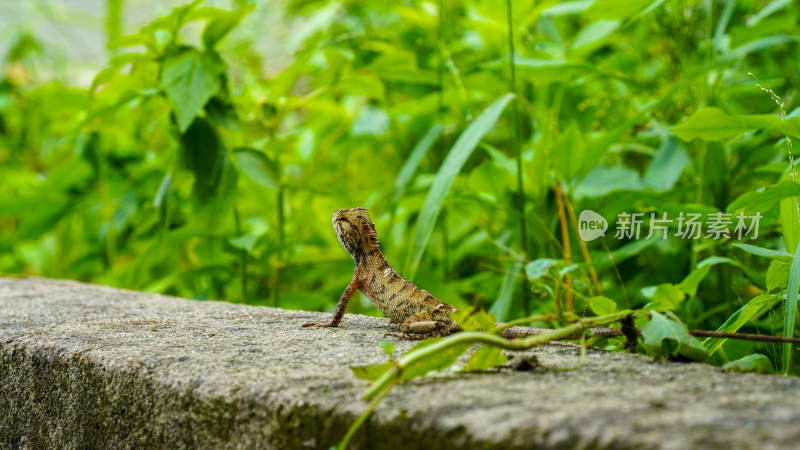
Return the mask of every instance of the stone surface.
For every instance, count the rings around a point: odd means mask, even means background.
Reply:
[[[347,314],[339,329],[299,328],[303,322],[329,320],[330,314],[291,311],[218,302],[192,301],[64,281],[0,277],[0,448],[127,448],[150,447],[189,448],[329,448],[368,405],[360,398],[369,383],[355,379],[347,367],[382,362],[387,358],[378,344],[386,329],[387,320]],[[585,363],[574,371],[554,371],[538,367],[528,371],[502,370],[479,374],[444,373],[395,386],[351,442],[358,448],[780,448],[796,447],[800,439],[800,380],[792,377],[732,374],[708,365],[656,362],[641,356],[590,350]],[[548,366],[570,366],[578,361],[579,348],[570,344],[551,344],[529,352]],[[395,352],[407,350],[412,343],[399,341]]]

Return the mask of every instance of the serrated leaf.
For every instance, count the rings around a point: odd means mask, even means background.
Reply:
[[[690,335],[685,325],[679,322],[675,314],[669,314],[670,319],[656,311],[650,311],[651,318],[647,325],[642,329],[642,336],[649,353],[656,359],[677,354],[696,361],[703,361],[709,356],[704,346]]]
[[[165,59],[162,72],[160,87],[164,89],[172,103],[180,131],[184,132],[197,116],[200,110],[220,88],[218,65],[209,55],[192,50],[188,50],[176,55],[169,56]]]
[[[775,289],[782,289],[786,284],[787,286],[790,266],[788,264],[772,259],[766,273],[766,282],[767,292],[771,292]]]
[[[774,374],[774,368],[769,358],[762,354],[755,353],[730,362],[724,365],[723,368],[731,371],[740,372],[749,372],[767,374]]]
[[[358,379],[370,381],[377,381],[384,373],[395,365],[395,361],[388,361],[381,364],[375,365],[350,367],[351,370]]]
[[[238,169],[252,180],[262,186],[268,189],[275,190],[279,187],[277,171],[273,162],[264,154],[256,150],[247,148],[237,148],[234,152]]]
[[[490,331],[494,329],[497,321],[495,316],[478,308],[461,307],[451,314],[451,319],[455,321],[463,331]]]
[[[460,371],[465,372],[469,372],[484,371],[491,368],[502,366],[508,362],[508,358],[502,354],[499,348],[491,346],[484,345],[474,352],[473,352],[464,368]]]
[[[615,313],[617,310],[617,305],[615,301],[607,297],[601,296],[596,296],[585,299],[585,301],[596,315],[601,316]]]
[[[800,138],[800,118],[781,120],[777,115],[729,115],[720,109],[712,107],[706,107],[697,111],[688,119],[679,125],[672,127],[670,131],[684,141],[690,141],[695,139],[712,140],[719,140],[755,130],[764,130],[791,136],[795,138]]]

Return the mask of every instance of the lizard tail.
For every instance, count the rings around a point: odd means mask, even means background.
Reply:
[[[691,335],[697,337],[707,337],[714,338],[746,340],[767,342],[788,343],[800,344],[800,338],[791,338],[787,337],[741,333],[731,333],[707,330],[688,330]],[[505,338],[509,339],[520,338],[549,333],[555,331],[551,329],[515,326],[504,330],[500,335]],[[619,328],[591,328],[590,335],[596,337],[616,337],[624,335],[623,330]],[[580,335],[574,335],[561,338],[563,340],[567,340],[580,339]],[[641,336],[641,328],[636,328],[636,334]]]

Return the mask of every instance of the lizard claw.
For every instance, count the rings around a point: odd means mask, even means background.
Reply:
[[[311,326],[320,327],[326,328],[331,326],[330,324],[326,324],[309,322],[310,323],[305,323],[300,327],[307,327]]]

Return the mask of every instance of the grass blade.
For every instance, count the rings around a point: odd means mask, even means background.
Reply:
[[[494,314],[498,321],[504,322],[508,319],[512,304],[514,288],[514,283],[522,265],[522,261],[518,260],[514,260],[506,273],[498,299],[491,306],[488,313]]]
[[[444,127],[440,124],[435,124],[417,144],[412,151],[409,157],[402,168],[395,182],[395,202],[399,201],[403,194],[408,183],[413,176],[421,160],[432,146]]]
[[[429,191],[418,220],[411,253],[406,265],[409,278],[413,278],[429,241],[444,200],[454,180],[470,156],[480,140],[489,130],[493,129],[500,115],[506,106],[513,98],[513,94],[505,94],[486,108],[466,129],[455,143],[443,162]]]
[[[794,329],[797,310],[797,303],[798,289],[800,286],[800,252],[796,252],[794,256],[789,275],[785,314],[784,337],[794,337]],[[783,373],[788,375],[791,363],[792,343],[784,343],[783,348]]]

